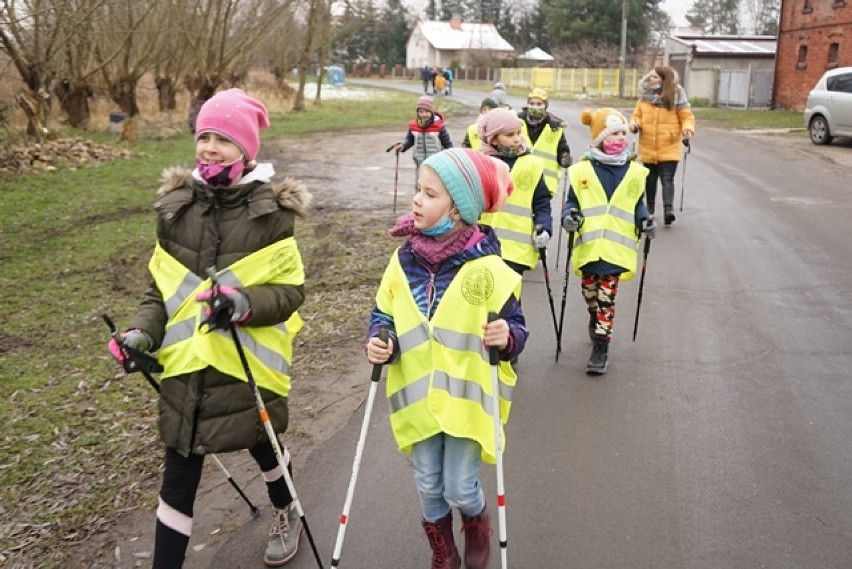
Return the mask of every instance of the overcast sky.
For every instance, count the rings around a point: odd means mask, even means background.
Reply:
[[[661,8],[668,13],[673,22],[677,26],[684,26],[688,25],[685,16],[692,4],[692,0],[663,0],[660,4]]]

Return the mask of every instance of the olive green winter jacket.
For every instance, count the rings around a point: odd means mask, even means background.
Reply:
[[[301,184],[289,178],[280,183],[267,182],[273,173],[271,165],[261,163],[250,178],[259,178],[232,188],[214,189],[192,178],[190,169],[174,168],[164,171],[163,183],[156,193],[157,238],[161,246],[180,263],[203,279],[208,267],[225,268],[240,259],[277,241],[294,236],[294,216],[304,214],[312,198]],[[159,409],[160,436],[167,447],[173,448],[183,455],[233,451],[252,447],[268,440],[258,416],[251,390],[246,382],[210,368],[169,378],[162,382]],[[241,289],[251,301],[252,317],[244,326],[267,326],[286,321],[304,301],[304,286],[264,284]],[[149,332],[158,348],[163,339],[168,318],[161,294],[153,279],[130,326]],[[287,398],[261,389],[274,429],[279,433],[286,430],[288,419]],[[233,357],[238,357],[235,347]]]

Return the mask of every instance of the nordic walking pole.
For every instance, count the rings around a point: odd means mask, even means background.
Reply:
[[[507,543],[506,514],[505,510],[506,504],[503,473],[503,447],[502,426],[499,396],[499,379],[498,375],[499,357],[499,348],[492,346],[489,350],[489,360],[492,371],[492,402],[494,413],[495,446],[496,464],[497,492],[499,545],[501,550],[501,569],[507,569]],[[492,322],[498,319],[498,315],[491,311],[488,315],[488,322]]]
[[[110,329],[111,335],[116,341],[127,353],[129,357],[124,367],[127,374],[139,370],[153,389],[159,394],[160,386],[150,373],[163,371],[156,359],[148,355],[123,346],[121,336],[110,317],[105,313],[101,316]],[[231,485],[250,508],[250,514],[253,519],[257,519],[260,515],[260,511],[250,500],[236,482],[216,455],[211,453],[212,457]]]
[[[568,284],[570,273],[570,262],[574,241],[575,232],[570,232],[568,239],[568,246],[565,265],[565,276],[562,293],[561,306],[561,311],[557,333],[557,346],[555,360],[557,363],[561,350],[561,342],[564,319],[564,315],[566,303]]]
[[[689,139],[683,139],[682,142],[685,148],[684,155],[682,173],[681,191],[680,200],[679,211],[682,212],[683,210],[683,205],[685,186],[685,179],[687,158],[691,151],[691,144]]]
[[[568,185],[567,176],[567,168],[563,168],[562,176],[563,174],[562,194],[560,200],[560,213],[565,204],[567,197],[567,183]],[[557,247],[556,266],[556,270],[560,269],[559,268],[559,259],[561,255],[561,248],[562,238],[560,234],[560,238],[558,241]]]
[[[394,185],[393,213],[396,214],[397,202],[398,186],[399,164],[399,158],[400,152],[397,148],[395,155],[396,154]],[[396,143],[385,150],[388,152],[396,147]]]
[[[359,470],[369,424],[378,384],[381,378],[382,364],[373,364],[371,382],[365,407],[365,412],[358,441],[356,447],[355,456],[353,461],[352,472],[341,516],[340,523],[331,562],[331,568],[338,567],[352,500]],[[387,328],[380,328],[378,338],[386,343],[389,337]]]
[[[553,299],[549,273],[547,262],[546,248],[540,248],[538,249],[542,265],[546,287],[552,318],[555,334],[558,334],[558,328],[555,311],[554,301]],[[542,225],[537,225],[535,230],[537,235],[543,230]]]
[[[650,248],[651,238],[650,240],[646,235],[643,250],[643,257],[638,296],[637,305],[634,323],[633,336],[633,341],[635,342],[638,327],[639,317],[643,293],[643,288],[647,265],[647,260]]]
[[[230,320],[230,313],[232,308],[227,301],[223,301],[218,293],[218,287],[215,268],[211,267],[206,270],[212,282],[213,292],[211,300],[211,313],[208,323],[212,322],[214,327],[219,328],[228,327],[249,385],[255,400],[255,405],[279,465],[292,500],[291,508],[294,504],[304,528],[316,560],[319,569],[323,568],[321,560],[303,510],[290,475],[276,434],[274,430],[265,404],[254,379],[235,325]],[[227,323],[222,321],[227,317]]]

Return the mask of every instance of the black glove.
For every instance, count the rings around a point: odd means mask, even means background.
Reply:
[[[569,215],[562,218],[562,225],[565,231],[572,232],[578,231],[583,222],[584,218],[577,209],[573,208],[569,211]]]
[[[570,167],[573,163],[571,155],[566,153],[561,159],[560,162],[561,167],[566,168]]]

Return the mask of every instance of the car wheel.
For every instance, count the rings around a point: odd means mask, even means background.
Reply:
[[[811,141],[815,144],[820,145],[825,145],[830,144],[833,138],[830,133],[829,127],[825,118],[821,116],[816,116],[811,119],[809,126],[809,132]]]

